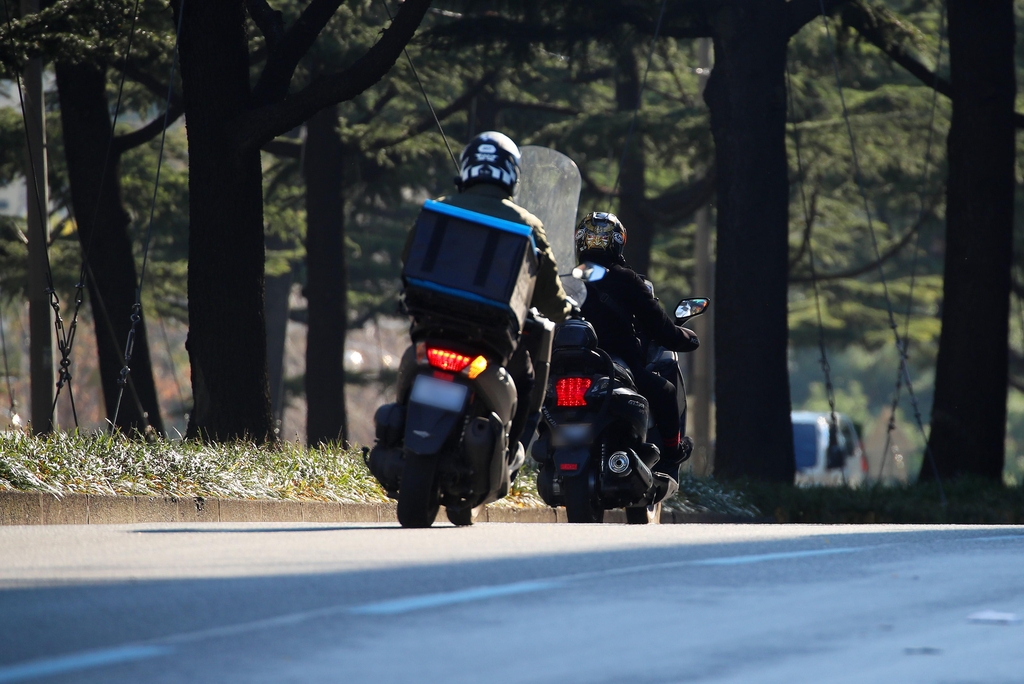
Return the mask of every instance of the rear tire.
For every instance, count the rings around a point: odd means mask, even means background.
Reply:
[[[407,453],[398,495],[397,516],[402,527],[411,528],[426,528],[431,526],[436,518],[439,508],[439,499],[435,477],[439,455],[424,456]]]
[[[449,521],[456,526],[468,526],[473,524],[477,516],[476,513],[477,509],[473,508],[466,508],[457,510],[446,508],[446,514]]]
[[[563,480],[564,495],[568,523],[602,523],[604,516],[604,509],[593,500],[589,479],[585,474]]]
[[[627,524],[660,524],[662,505],[660,502],[654,505],[626,507],[626,514]]]

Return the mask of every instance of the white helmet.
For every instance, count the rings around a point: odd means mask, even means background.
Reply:
[[[477,135],[463,150],[460,159],[460,188],[465,189],[479,183],[491,183],[504,188],[510,195],[514,194],[520,175],[520,163],[521,155],[518,147],[509,137],[499,132],[489,131]]]

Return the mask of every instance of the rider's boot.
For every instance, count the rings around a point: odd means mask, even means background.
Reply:
[[[693,443],[692,438],[683,435],[675,446],[666,447],[659,460],[651,470],[656,474],[664,475],[664,479],[656,476],[655,485],[657,489],[654,501],[660,501],[669,496],[678,489],[679,473],[679,466],[692,455]]]

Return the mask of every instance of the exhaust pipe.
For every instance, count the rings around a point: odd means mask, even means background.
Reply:
[[[616,475],[626,475],[630,472],[631,460],[629,454],[624,451],[616,451],[608,458],[608,468],[610,472]]]

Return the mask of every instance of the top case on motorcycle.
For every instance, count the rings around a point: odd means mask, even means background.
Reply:
[[[530,226],[428,200],[417,219],[409,252],[402,273],[408,310],[415,318],[435,316],[460,319],[477,326],[486,337],[491,332],[499,346],[514,345],[523,327],[532,298],[538,266],[536,248]]]

